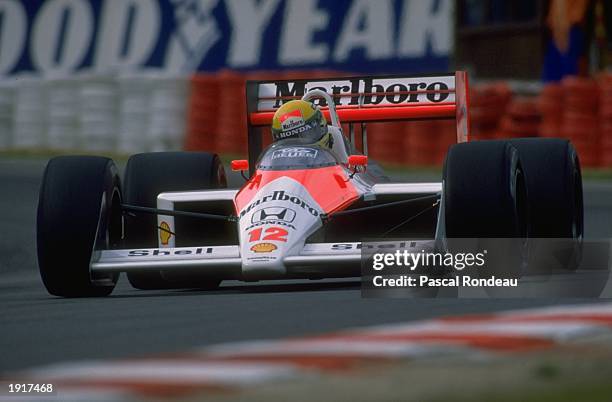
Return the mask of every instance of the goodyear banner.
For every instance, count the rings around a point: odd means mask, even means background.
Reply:
[[[52,76],[64,76],[80,71],[129,71],[150,68],[161,69],[170,73],[186,73],[194,71],[215,71],[226,67],[240,70],[320,68],[359,72],[414,72],[446,70],[452,45],[452,0],[130,0],[0,0],[0,77],[29,72]]]

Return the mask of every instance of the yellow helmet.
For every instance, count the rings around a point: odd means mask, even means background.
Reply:
[[[325,118],[322,113],[313,103],[302,100],[292,100],[282,105],[275,113],[272,122],[272,136],[274,141],[290,138],[304,138],[312,141],[313,143],[319,141],[327,132],[327,123]]]

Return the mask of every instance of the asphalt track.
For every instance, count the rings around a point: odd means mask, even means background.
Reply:
[[[132,289],[123,276],[111,297],[95,299],[64,299],[52,297],[47,294],[38,276],[35,251],[35,215],[38,191],[44,160],[0,160],[0,373],[54,362],[170,353],[196,346],[251,339],[266,339],[317,333],[349,327],[431,318],[439,316],[503,310],[564,303],[569,301],[516,299],[488,300],[442,299],[361,299],[357,280],[257,283],[227,282],[219,291],[137,291]],[[612,184],[603,182],[585,183],[586,221],[586,236],[593,238],[611,237],[612,229]],[[71,250],[67,243],[66,252]]]

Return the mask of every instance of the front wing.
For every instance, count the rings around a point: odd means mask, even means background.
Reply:
[[[242,263],[238,244],[228,246],[210,246],[142,249],[106,250],[96,252],[90,266],[92,275],[125,272],[165,271],[170,272],[196,272],[200,274],[205,274],[222,279],[242,279]],[[362,242],[348,242],[346,243],[320,243],[306,244],[300,254],[282,258],[290,277],[302,276],[307,277],[335,277],[360,276],[361,254]],[[417,249],[424,248],[432,248],[433,240],[412,242]]]

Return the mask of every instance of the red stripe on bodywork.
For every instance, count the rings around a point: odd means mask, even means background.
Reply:
[[[259,190],[269,183],[277,179],[284,177],[290,178],[298,182],[307,189],[311,197],[315,200],[325,213],[329,213],[345,209],[359,198],[360,194],[350,180],[341,166],[334,166],[312,169],[298,170],[264,171],[258,170],[255,174],[237,194],[235,198],[235,202],[236,212],[238,213],[248,205],[253,199]]]

